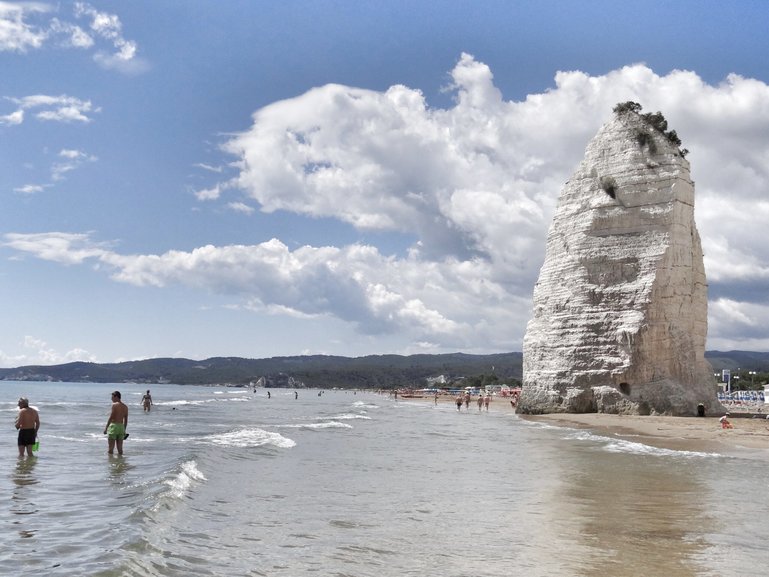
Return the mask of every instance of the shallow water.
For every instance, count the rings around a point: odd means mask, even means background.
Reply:
[[[769,461],[765,452],[754,451],[735,456],[664,450],[578,431],[531,423],[502,412],[458,412],[453,407],[359,392],[300,390],[296,400],[293,390],[249,391],[230,387],[152,386],[156,408],[144,415],[138,404],[145,387],[139,385],[0,383],[0,422],[8,422],[7,434],[0,439],[0,490],[4,500],[0,524],[0,574],[119,576],[300,576],[610,576],[764,576],[769,555],[766,495]],[[37,458],[18,460],[12,424],[17,397],[24,393],[41,412],[41,449]],[[131,410],[124,457],[108,457],[103,432],[113,388],[119,388]]]

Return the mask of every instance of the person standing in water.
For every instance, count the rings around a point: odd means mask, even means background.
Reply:
[[[143,395],[142,400],[142,404],[145,412],[149,412],[151,409],[152,404],[153,406],[152,398],[150,392],[150,390],[147,390],[145,395]]]
[[[18,431],[18,448],[20,457],[24,456],[25,452],[29,457],[33,456],[32,448],[35,443],[40,424],[38,411],[29,406],[29,402],[27,398],[21,397],[18,402],[19,411],[16,419],[15,426]]]
[[[121,401],[121,393],[115,390],[112,394],[112,405],[110,414],[103,433],[108,435],[108,453],[113,454],[116,445],[119,456],[123,454],[123,441],[126,435],[125,431],[127,427],[128,419],[128,407]]]

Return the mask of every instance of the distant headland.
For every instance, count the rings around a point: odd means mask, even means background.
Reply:
[[[56,365],[34,365],[0,369],[0,381],[43,381],[117,383],[130,382],[152,384],[172,383],[180,384],[249,386],[263,378],[262,383],[269,387],[354,388],[410,388],[428,386],[448,386],[459,381],[481,385],[490,382],[513,385],[520,382],[522,374],[522,352],[512,352],[484,355],[459,353],[403,355],[372,355],[354,358],[328,355],[288,356],[257,359],[237,357],[217,357],[201,360],[178,358],[161,358],[113,363],[74,362]],[[734,376],[742,372],[746,387],[751,379],[755,386],[769,378],[769,352],[731,351],[707,351],[705,355],[716,373],[728,368]]]

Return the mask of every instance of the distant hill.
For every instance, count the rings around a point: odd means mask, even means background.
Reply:
[[[354,358],[322,355],[278,357],[255,359],[236,357],[217,357],[199,361],[181,358],[161,358],[110,364],[79,362],[47,366],[34,365],[0,370],[0,381],[45,381],[123,383],[228,384],[244,386],[263,378],[268,386],[285,387],[395,388],[400,387],[420,388],[441,377],[448,382],[483,375],[496,375],[501,383],[516,383],[522,378],[522,353],[513,352],[489,355],[473,355],[461,353],[434,355],[426,354],[406,356],[396,355],[374,355]],[[706,355],[716,373],[724,369],[769,373],[769,353],[744,351],[708,351]]]
[[[509,353],[486,355],[474,355],[454,353],[438,355],[377,355],[354,358],[322,355],[251,359],[236,357],[219,357],[198,361],[180,358],[161,358],[110,364],[78,362],[49,366],[27,366],[10,369],[0,369],[0,380],[30,381],[170,383],[181,384],[222,384],[245,385],[263,378],[268,386],[370,388],[424,387],[430,379],[443,378],[449,382],[464,377],[495,374],[501,383],[519,381],[522,371],[522,353]]]
[[[719,371],[723,369],[729,369],[733,371],[739,369],[743,371],[755,371],[765,373],[769,372],[769,352],[733,351],[724,352],[720,351],[707,351],[705,355],[713,367],[715,371]]]

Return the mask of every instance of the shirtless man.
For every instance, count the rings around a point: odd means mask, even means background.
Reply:
[[[16,419],[15,426],[19,431],[18,436],[18,448],[20,457],[24,456],[25,452],[29,456],[33,455],[32,449],[35,442],[40,424],[38,411],[29,406],[28,398],[21,397],[18,402],[19,411]]]
[[[112,394],[112,403],[111,412],[103,433],[108,435],[108,453],[112,455],[116,444],[119,456],[123,454],[123,441],[126,435],[125,431],[128,421],[128,408],[121,400],[121,393],[115,390]]]

